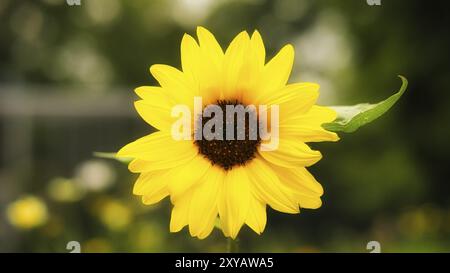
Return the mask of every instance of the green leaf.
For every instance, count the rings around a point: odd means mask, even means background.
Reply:
[[[359,128],[375,120],[387,112],[399,99],[403,94],[407,88],[408,82],[406,78],[399,75],[402,81],[402,85],[399,91],[385,100],[375,104],[364,103],[351,106],[329,106],[339,114],[336,120],[330,123],[323,124],[322,127],[329,131],[350,133],[355,131]]]
[[[132,160],[131,158],[123,157],[118,157],[117,158],[116,153],[96,152],[93,152],[94,156],[99,158],[112,159],[116,160],[120,162],[128,164]]]

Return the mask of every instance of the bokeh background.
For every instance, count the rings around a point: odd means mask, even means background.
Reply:
[[[67,241],[80,241],[83,252],[127,252],[224,251],[226,242],[218,230],[205,240],[191,238],[186,229],[177,234],[169,234],[170,202],[166,200],[156,206],[146,207],[131,192],[136,175],[130,173],[122,163],[93,156],[94,151],[113,152],[128,142],[153,131],[136,114],[132,105],[135,87],[156,83],[147,71],[151,64],[162,63],[180,67],[179,46],[183,32],[194,34],[197,24],[210,28],[224,47],[239,31],[259,29],[263,37],[270,57],[284,44],[292,43],[296,50],[296,61],[291,81],[314,81],[321,85],[320,103],[326,105],[350,104],[379,101],[394,93],[402,84],[396,75],[401,74],[409,78],[410,86],[404,96],[386,116],[352,134],[342,134],[339,143],[319,143],[312,145],[323,152],[324,158],[310,170],[324,186],[323,206],[318,210],[303,210],[300,215],[286,215],[269,210],[267,228],[261,237],[244,227],[240,236],[241,251],[262,252],[366,252],[367,241],[380,241],[382,252],[446,252],[450,250],[449,148],[450,94],[449,90],[450,30],[447,1],[381,1],[382,6],[369,6],[365,0],[240,0],[81,0],[81,6],[69,6],[65,0],[0,0],[0,252],[66,252]]]

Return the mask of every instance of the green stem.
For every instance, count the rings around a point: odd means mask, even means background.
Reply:
[[[235,239],[233,239],[229,237],[227,239],[227,253],[238,253],[239,251],[239,242],[237,238]]]

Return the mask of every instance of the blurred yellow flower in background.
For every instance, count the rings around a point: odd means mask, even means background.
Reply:
[[[103,200],[99,206],[100,219],[105,226],[114,231],[120,231],[125,229],[129,225],[132,220],[133,215],[129,207],[128,207],[122,202],[118,200],[112,199]]]
[[[73,180],[59,177],[56,177],[49,182],[47,190],[49,195],[53,200],[61,202],[75,202],[80,200],[84,196],[85,191],[76,184]]]
[[[266,50],[260,34],[256,31],[250,36],[245,30],[237,35],[224,52],[212,33],[201,27],[197,27],[198,43],[192,36],[185,34],[181,43],[181,55],[182,71],[170,66],[158,64],[151,66],[150,71],[161,86],[144,86],[134,90],[143,99],[135,102],[136,109],[142,118],[159,131],[128,144],[118,152],[117,157],[135,158],[128,166],[131,172],[141,173],[134,187],[134,194],[142,196],[143,204],[152,205],[169,196],[174,206],[171,217],[170,232],[178,232],[187,224],[191,235],[201,239],[207,237],[213,229],[217,216],[220,220],[220,226],[225,236],[235,239],[244,223],[260,235],[266,227],[266,205],[285,213],[300,213],[300,208],[315,209],[321,207],[322,185],[305,169],[321,160],[321,152],[310,149],[306,142],[335,141],[339,139],[337,135],[322,128],[323,123],[332,122],[336,117],[336,112],[330,108],[316,105],[319,94],[319,85],[315,83],[288,83],[294,60],[294,50],[291,44],[284,46],[276,56],[266,63]],[[270,151],[261,150],[262,138],[238,140],[175,140],[171,134],[175,120],[171,113],[175,105],[187,106],[191,113],[195,113],[194,97],[201,97],[205,108],[209,105],[217,105],[223,110],[229,105],[246,107],[264,105],[270,109],[274,106],[279,107],[279,136],[275,137],[279,144],[277,149]],[[191,115],[191,124],[196,123],[197,116]],[[266,120],[259,115],[259,122]]]
[[[136,251],[140,252],[157,251],[162,249],[160,248],[164,245],[165,235],[165,230],[161,228],[159,224],[156,221],[152,222],[146,221],[137,223],[133,223],[133,228],[131,233],[130,231],[130,239],[131,243]]]
[[[17,200],[10,204],[7,208],[7,217],[10,223],[14,226],[20,229],[31,229],[42,225],[46,223],[48,219],[48,213],[46,204],[40,198],[33,196],[26,196]]]

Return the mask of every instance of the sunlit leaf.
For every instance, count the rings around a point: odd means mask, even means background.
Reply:
[[[95,152],[93,153],[95,157],[109,159],[113,159],[123,163],[127,163],[128,164],[132,160],[131,158],[123,157],[117,157],[115,153],[99,152]]]
[[[339,132],[345,132],[350,133],[355,131],[359,128],[373,121],[381,116],[387,112],[399,99],[403,94],[407,88],[408,82],[406,78],[399,75],[402,81],[402,85],[399,91],[385,100],[375,104],[364,103],[351,106],[329,106],[333,109],[338,113],[338,117],[334,122],[328,123],[323,124],[322,127],[330,131]]]

